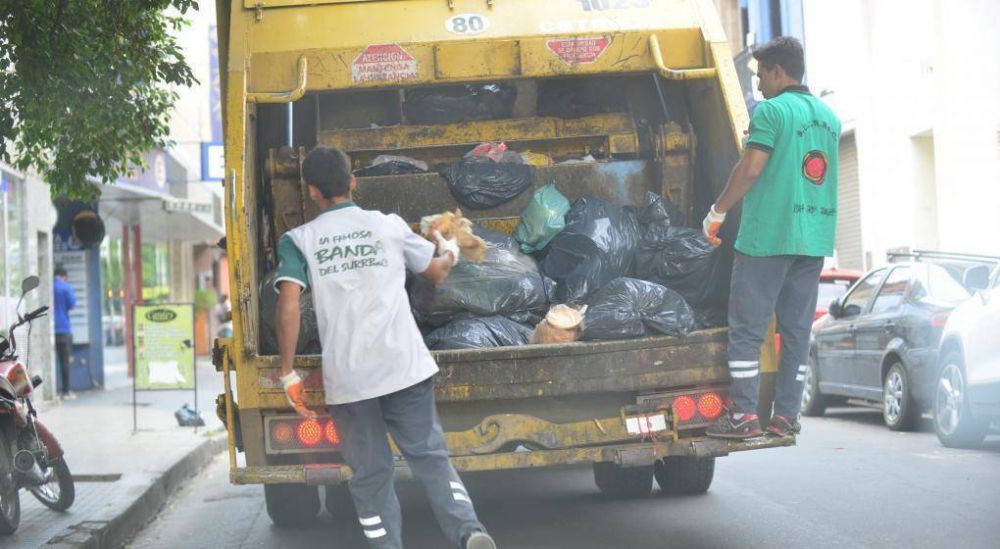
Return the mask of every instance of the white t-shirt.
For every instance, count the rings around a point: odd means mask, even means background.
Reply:
[[[279,248],[281,262],[275,282],[290,281],[311,288],[322,347],[322,371],[327,404],[335,405],[375,398],[405,389],[434,375],[438,368],[424,342],[411,312],[409,299],[404,287],[407,268],[416,274],[426,271],[434,255],[435,246],[413,232],[400,216],[364,210],[348,202],[327,209],[311,222],[289,231],[282,238]]]

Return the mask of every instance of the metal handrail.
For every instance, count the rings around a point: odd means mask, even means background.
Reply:
[[[305,55],[299,57],[297,65],[298,77],[297,87],[289,91],[281,92],[251,92],[247,93],[247,101],[254,103],[290,103],[302,98],[306,92],[307,82],[308,62]]]
[[[666,66],[659,45],[658,38],[655,34],[651,34],[648,42],[650,52],[660,75],[669,80],[681,80],[700,79],[715,78],[717,75],[717,69],[713,67],[708,68],[688,69],[671,69]]]

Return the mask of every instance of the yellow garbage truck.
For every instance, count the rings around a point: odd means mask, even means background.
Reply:
[[[319,488],[326,487],[328,507],[352,473],[341,459],[336,427],[327,415],[307,422],[294,415],[281,388],[277,351],[262,344],[262,285],[275,264],[278,237],[317,215],[299,173],[304,154],[317,145],[333,145],[347,152],[358,169],[382,155],[404,156],[432,166],[456,162],[480,143],[502,141],[512,150],[529,151],[553,159],[551,165],[536,167],[533,188],[504,204],[465,212],[475,223],[511,233],[534,190],[550,182],[570,200],[592,195],[618,205],[640,205],[651,191],[677,204],[689,225],[696,226],[738,159],[748,118],[731,53],[712,1],[703,0],[217,0],[222,93],[224,97],[226,236],[233,300],[233,337],[216,341],[213,361],[226,380],[217,408],[228,429],[231,482],[264,484],[268,512],[275,523],[284,525],[320,510]],[[712,482],[715,458],[735,452],[795,444],[793,437],[731,442],[706,438],[704,430],[722,411],[729,381],[725,327],[686,335],[434,352],[440,371],[436,379],[436,398],[455,467],[460,471],[533,468],[569,464],[592,464],[598,490],[617,498],[649,495],[655,480],[665,493],[704,492]],[[410,223],[459,206],[441,174],[422,172],[359,176],[355,201],[363,208],[398,214]],[[446,112],[433,121],[414,98],[458,87],[498,86],[516,91],[516,97],[501,109]],[[294,366],[306,382],[308,404],[320,411],[324,404],[319,355],[302,354]],[[774,372],[774,361],[764,356],[764,372]],[[762,408],[771,405],[763,388]]]

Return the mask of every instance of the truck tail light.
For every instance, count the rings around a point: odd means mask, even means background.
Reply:
[[[327,452],[336,451],[340,445],[340,438],[332,418],[321,416],[315,419],[306,419],[296,416],[265,416],[266,427],[265,431],[266,435],[265,445],[267,454],[285,454],[315,452]]]
[[[710,386],[676,391],[667,393],[644,395],[639,397],[637,405],[641,408],[670,408],[678,428],[688,430],[704,427],[713,423],[724,413],[728,394],[728,388],[723,386]]]
[[[300,421],[296,431],[298,440],[301,444],[307,447],[314,447],[322,441],[323,434],[323,430],[318,421],[311,419]]]
[[[340,444],[339,436],[334,423],[332,419],[327,422],[324,430],[324,434],[326,441],[332,445],[336,446]]]
[[[723,413],[723,403],[721,398],[716,392],[702,394],[698,401],[698,411],[700,415],[707,419],[712,420],[716,419]]]
[[[678,419],[682,422],[687,422],[694,418],[696,413],[696,405],[694,399],[690,396],[685,395],[674,398],[673,407]]]

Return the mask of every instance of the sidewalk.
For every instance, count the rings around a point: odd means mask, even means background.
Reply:
[[[45,545],[60,547],[119,547],[154,516],[169,495],[225,448],[224,427],[216,417],[214,399],[222,390],[222,377],[206,359],[198,359],[198,405],[207,427],[197,429],[178,427],[172,413],[184,403],[194,404],[191,391],[141,392],[137,394],[138,432],[133,434],[132,385],[123,386],[123,365],[109,363],[105,371],[116,374],[110,390],[79,393],[77,399],[42,407],[39,417],[62,443],[68,465],[77,480],[75,504],[65,513],[56,513],[44,507],[26,490],[20,492],[22,511],[21,526],[14,536],[0,539],[2,547],[37,547]]]

